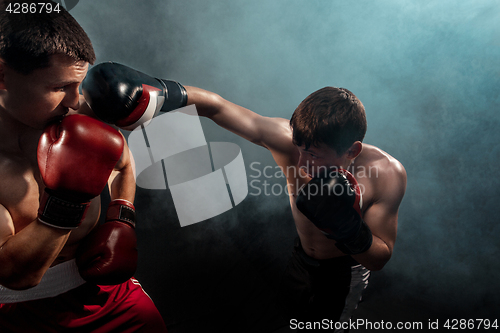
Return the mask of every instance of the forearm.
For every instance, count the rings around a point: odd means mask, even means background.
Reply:
[[[364,266],[369,269],[373,271],[381,270],[391,257],[392,252],[387,244],[381,239],[373,234],[373,239],[371,247],[366,251],[362,253],[358,254],[352,256],[356,261]]]
[[[188,98],[187,105],[195,105],[199,116],[207,117],[213,119],[216,114],[220,111],[222,98],[218,95],[212,92],[195,87],[185,86],[187,93]]]
[[[207,117],[213,121],[218,125],[249,141],[266,147],[266,144],[278,141],[280,127],[278,123],[280,120],[276,121],[261,116],[244,107],[240,106],[229,101],[214,93],[195,87],[185,87],[188,95],[188,105],[195,104],[199,116]]]
[[[46,225],[35,220],[18,233],[9,237],[0,247],[0,283],[6,287],[12,289],[27,289],[36,286],[40,281],[42,277],[57,257],[64,246],[70,234],[70,230],[55,228]]]

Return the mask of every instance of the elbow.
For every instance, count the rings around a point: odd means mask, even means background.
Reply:
[[[206,117],[213,120],[213,117],[215,117],[226,101],[219,95],[215,93],[208,91],[196,88],[189,88],[188,91],[188,105],[194,104],[196,107],[198,116]]]
[[[378,271],[382,270],[390,259],[392,255],[392,253],[388,252],[382,255],[376,256],[372,256],[363,258],[362,262],[360,262],[362,265],[371,271]]]
[[[363,266],[371,271],[378,271],[382,270],[388,261],[389,261],[390,257],[388,258],[378,258],[374,260],[372,257],[371,260],[365,260],[364,262],[360,262]]]
[[[206,108],[202,108],[202,112],[199,116],[204,116],[215,121],[214,118],[219,112],[227,101],[222,97],[218,94],[210,92],[208,92],[205,100],[206,102]]]
[[[364,265],[365,267],[366,268],[371,271],[379,271],[383,269],[386,263],[386,262],[382,263],[372,263]]]
[[[40,283],[41,279],[41,277],[33,276],[23,277],[15,276],[11,276],[3,280],[0,283],[0,284],[6,288],[13,290],[25,290],[30,289],[36,286]]]
[[[35,283],[27,282],[23,282],[17,283],[18,282],[6,285],[3,286],[5,287],[12,290],[20,291],[30,289],[38,285],[39,282],[33,282]]]

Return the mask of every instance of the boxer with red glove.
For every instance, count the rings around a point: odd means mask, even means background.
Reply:
[[[314,178],[301,189],[296,201],[297,208],[317,227],[328,237],[337,241],[336,246],[344,253],[349,255],[362,253],[368,250],[371,246],[373,237],[371,231],[361,216],[362,195],[359,186],[353,175],[346,170],[341,169],[331,173],[329,178]]]
[[[179,82],[154,78],[126,66],[117,63],[109,62],[97,65],[89,70],[85,79],[82,84],[82,91],[86,101],[96,116],[106,122],[127,130],[132,130],[149,121],[161,111],[168,112],[186,106],[187,102],[187,95],[186,90]]]
[[[2,1],[0,5],[0,34],[2,40],[0,66],[0,178],[2,182],[0,189],[0,327],[2,332],[152,332],[167,332],[163,319],[150,298],[134,278],[117,285],[98,285],[86,282],[80,274],[75,260],[78,248],[95,229],[101,211],[100,194],[108,183],[111,199],[124,199],[133,203],[136,189],[133,160],[123,136],[111,126],[83,114],[94,116],[78,91],[90,65],[94,63],[95,57],[91,42],[83,29],[63,7],[56,13],[39,13],[35,16],[10,13],[5,8],[14,1]],[[101,238],[106,239],[118,234],[117,242],[122,242],[125,234],[132,232],[131,240],[135,241],[134,230],[126,224],[107,222],[106,227],[120,224]],[[106,259],[109,265],[124,256],[129,262],[128,253],[136,251],[134,242],[128,251],[121,245],[111,258]],[[124,214],[110,213],[122,204],[115,201],[109,214],[112,219],[132,220]],[[104,252],[97,247],[90,250]],[[116,270],[124,269],[115,264]],[[127,275],[131,266],[127,263]],[[124,201],[126,208],[131,205]]]
[[[82,115],[72,115],[66,117],[59,123],[55,123],[47,126],[40,138],[37,151],[37,156],[40,173],[46,187],[42,195],[38,212],[38,221],[56,228],[67,229],[73,229],[78,227],[83,219],[90,204],[90,200],[100,194],[104,188],[113,169],[122,154],[124,145],[123,138],[120,133],[110,126],[90,117]],[[85,154],[80,153],[85,150]]]
[[[109,204],[106,216],[106,222],[95,229],[83,240],[78,249],[76,256],[76,261],[80,274],[86,281],[102,285],[110,285],[122,283],[132,277],[136,270],[138,257],[137,248],[137,241],[135,231],[135,208],[133,204],[127,200],[115,199]]]
[[[46,187],[39,208],[39,221],[56,228],[69,229],[77,228],[83,219],[90,204],[90,200],[102,192],[114,167],[122,154],[124,145],[122,136],[114,128],[88,116],[80,115],[66,116],[60,123],[49,125],[40,138],[38,148],[38,160],[40,171]],[[112,201],[108,208],[107,223],[98,227],[81,242],[77,255],[77,265],[84,280],[98,284],[119,284],[130,278],[135,271],[137,264],[137,250],[135,229],[135,209],[132,203],[125,200],[118,199]],[[81,155],[83,148],[86,153]]]

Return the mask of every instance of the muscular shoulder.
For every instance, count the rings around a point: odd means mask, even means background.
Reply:
[[[271,118],[263,117],[262,122],[263,122],[262,141],[259,143],[266,148],[272,153],[273,157],[279,166],[284,167],[292,165],[296,165],[298,157],[298,151],[292,140],[292,130],[289,124],[289,120],[281,118]]]
[[[406,171],[402,164],[396,159],[384,151],[374,146],[363,144],[363,152],[361,157],[360,165],[356,160],[357,173],[363,174],[362,176],[367,178],[372,187],[371,191],[372,197],[370,201],[374,203],[383,201],[392,204],[397,207],[402,199],[404,195],[406,187]]]
[[[20,186],[20,180],[27,178],[25,174],[28,168],[28,164],[22,158],[9,153],[0,152],[0,184],[1,182],[0,191],[0,198],[2,198],[5,194],[14,193],[19,191],[23,191],[23,186]]]
[[[36,215],[36,211],[38,202],[39,190],[38,184],[35,178],[34,170],[30,163],[21,157],[0,151],[0,204],[4,206],[10,213],[13,219],[19,222],[20,226],[33,220]]]
[[[262,117],[261,121],[262,135],[260,139],[263,146],[272,151],[273,150],[280,151],[284,152],[290,150],[291,147],[293,147],[292,140],[292,131],[289,124],[289,120],[281,118]]]

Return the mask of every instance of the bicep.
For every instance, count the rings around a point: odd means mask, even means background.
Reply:
[[[246,139],[251,142],[269,149],[282,143],[288,138],[292,138],[289,134],[290,131],[288,119],[265,117],[245,108],[228,101],[223,100],[219,112],[212,117],[212,120],[226,129]],[[291,139],[285,142],[291,143]]]
[[[133,167],[132,163],[131,154],[130,150],[128,146],[127,141],[121,132],[119,132],[122,138],[124,143],[122,153],[119,160],[118,161],[115,165],[114,170],[117,171],[124,169],[124,168]]]
[[[369,208],[364,214],[363,218],[366,223],[370,229],[373,235],[381,239],[389,248],[391,253],[396,239],[397,232],[398,214],[398,210],[394,211],[390,206],[385,203],[376,203]]]
[[[124,146],[120,160],[116,164],[108,180],[108,186],[112,200],[119,198],[134,202],[136,184],[135,180],[136,171],[131,152],[124,138]]]
[[[364,220],[370,228],[373,234],[383,240],[388,246],[391,252],[395,242],[397,233],[398,215],[400,205],[406,189],[406,174],[403,168],[391,171],[386,175],[384,184],[379,184],[380,187],[384,189],[384,192],[379,200],[377,201],[367,209],[363,216]]]
[[[246,108],[226,100],[219,95],[196,87],[185,87],[188,91],[188,104],[194,104],[198,112],[198,115],[209,118],[218,125],[251,142],[269,149],[278,148],[284,144],[291,145],[291,132],[288,119],[265,117]]]

